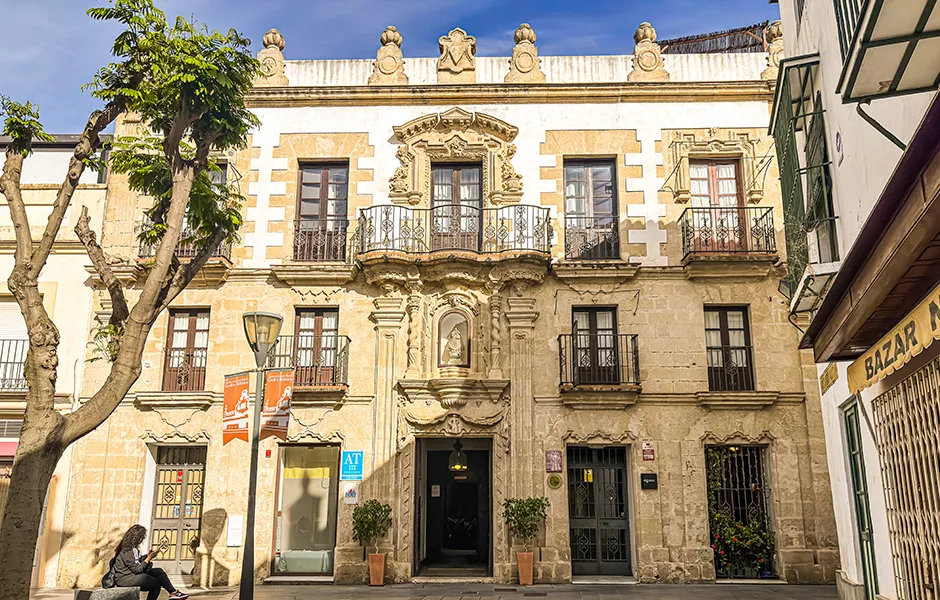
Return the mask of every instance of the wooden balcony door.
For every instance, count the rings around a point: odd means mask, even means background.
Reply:
[[[432,173],[431,248],[433,250],[454,249],[480,252],[482,236],[482,170],[480,165],[461,165],[447,164],[432,166]]]
[[[606,160],[596,161],[565,161],[565,239],[566,259],[619,259],[619,224],[617,210],[616,180],[614,162]]]
[[[171,311],[170,317],[163,386],[163,391],[201,391],[205,389],[205,377],[207,357],[209,326],[209,311],[205,309],[181,309]]]
[[[690,180],[692,203],[692,208],[711,209],[693,211],[692,217],[695,236],[693,248],[697,251],[720,252],[742,252],[748,249],[747,241],[749,229],[740,182],[740,162],[733,160],[691,160],[690,165]],[[740,207],[741,210],[728,210]]]
[[[592,308],[574,308],[572,315],[572,323],[575,384],[592,384],[619,383],[619,369],[616,342],[617,338],[616,313],[614,308]]]
[[[299,184],[297,220],[295,226],[294,260],[325,261],[345,261],[346,236],[347,232],[348,166],[339,164],[311,164],[301,166]]]
[[[295,361],[295,385],[299,387],[310,386],[332,385],[336,383],[336,370],[339,339],[338,334],[338,309],[298,309],[295,318],[295,335],[294,346],[296,354]]]

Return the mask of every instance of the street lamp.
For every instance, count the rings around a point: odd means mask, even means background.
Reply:
[[[280,315],[263,312],[251,312],[243,314],[243,322],[247,340],[254,354],[257,368],[255,403],[253,414],[250,467],[245,545],[242,560],[242,569],[238,600],[252,600],[254,584],[254,535],[256,494],[258,463],[260,423],[264,391],[264,366],[269,351],[276,342],[283,320]]]

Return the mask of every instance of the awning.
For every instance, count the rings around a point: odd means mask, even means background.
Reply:
[[[836,15],[844,61],[838,89],[843,95],[843,103],[936,89],[940,80],[940,3],[933,0],[836,0]]]
[[[18,447],[18,442],[12,441],[0,441],[0,457],[11,457],[15,456],[17,445]]]
[[[848,367],[848,381],[850,390],[854,395],[901,368],[940,337],[940,284],[938,284],[919,305],[898,322],[896,326],[886,334],[872,347]]]

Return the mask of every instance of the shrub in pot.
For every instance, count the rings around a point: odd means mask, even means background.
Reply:
[[[523,551],[517,553],[517,557],[520,585],[532,585],[533,579],[533,554],[528,551],[528,542],[534,539],[547,517],[547,512],[550,502],[546,497],[532,497],[517,499],[506,499],[503,504],[503,517],[511,535],[523,542]]]
[[[376,552],[368,554],[368,559],[370,574],[370,585],[380,586],[384,584],[386,555],[378,551],[378,539],[387,534],[391,525],[391,507],[374,499],[370,499],[363,504],[355,506],[353,513],[353,536],[354,540],[366,547],[373,546]]]

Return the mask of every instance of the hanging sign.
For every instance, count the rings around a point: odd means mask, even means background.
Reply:
[[[223,446],[233,440],[238,439],[248,442],[249,437],[248,424],[249,372],[225,376],[224,388],[223,417]]]
[[[932,344],[935,339],[940,339],[940,284],[938,284],[917,307],[908,314],[873,346],[848,367],[848,379],[850,392],[856,394],[899,369]]]
[[[364,472],[364,451],[349,451],[343,450],[341,456],[341,460],[340,481],[362,481]]]
[[[272,436],[286,442],[290,413],[290,406],[294,374],[293,369],[287,370],[274,370],[265,372],[265,384],[264,401],[260,434],[262,440]]]

